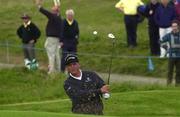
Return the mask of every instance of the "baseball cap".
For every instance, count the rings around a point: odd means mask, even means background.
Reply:
[[[76,55],[72,54],[71,54],[67,55],[67,57],[65,59],[65,65],[68,65],[72,63],[79,62],[79,61]]]
[[[30,19],[30,16],[26,14],[23,14],[21,17],[21,19]]]

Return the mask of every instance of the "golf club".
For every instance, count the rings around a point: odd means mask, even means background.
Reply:
[[[112,62],[114,54],[114,50],[115,40],[115,36],[111,33],[108,34],[109,39],[113,40],[112,41],[112,50],[110,60],[109,68],[108,75],[108,79],[107,83],[109,86],[110,82],[110,79],[112,66]]]
[[[112,66],[112,62],[114,54],[114,50],[115,40],[115,36],[111,33],[108,34],[109,39],[113,40],[112,41],[112,45],[113,43],[112,47],[112,51],[110,59],[110,63],[109,67],[108,78],[107,83],[109,86],[110,82],[111,70]],[[104,99],[106,99],[110,98],[110,94],[108,93],[104,93],[103,95]]]

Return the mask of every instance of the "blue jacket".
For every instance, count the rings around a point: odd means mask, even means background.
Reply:
[[[164,7],[161,3],[157,9],[156,9],[154,17],[155,19],[155,23],[161,28],[167,28],[171,26],[172,19],[173,20],[176,18],[175,9],[172,5],[168,5],[167,7]]]

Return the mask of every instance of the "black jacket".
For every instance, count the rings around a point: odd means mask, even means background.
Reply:
[[[62,26],[62,20],[60,16],[53,14],[50,12],[41,7],[40,10],[41,13],[45,15],[48,19],[48,22],[46,28],[46,36],[49,37],[55,37],[59,38],[60,42],[61,40],[60,41],[61,37],[62,30],[61,32]]]
[[[87,114],[95,114],[99,115],[104,113],[102,113],[103,108],[103,104],[101,100],[101,93],[100,88],[104,85],[104,81],[95,73],[94,72],[82,71],[82,79],[80,80],[75,79],[70,76],[69,77],[65,82],[64,84],[64,88],[67,94],[70,98],[72,101],[72,112],[76,113]]]
[[[20,26],[17,31],[17,35],[20,36],[18,37],[22,39],[22,43],[26,44],[30,42],[31,40],[35,40],[35,43],[39,37],[40,37],[41,33],[37,26],[33,23],[31,21],[30,25],[29,25],[26,27],[23,25]]]
[[[79,28],[78,23],[75,19],[72,24],[73,25],[69,25],[66,19],[63,20],[62,31],[62,42],[63,42],[65,46],[69,44],[70,45],[77,45],[78,44],[79,32]]]
[[[156,11],[157,8],[159,7],[160,3],[155,4],[155,5],[151,3],[149,3],[146,7],[145,14],[148,19],[148,22],[149,26],[157,26],[155,22],[154,15]],[[153,13],[151,14],[149,13],[152,9]]]

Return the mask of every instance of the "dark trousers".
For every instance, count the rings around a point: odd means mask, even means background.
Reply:
[[[125,25],[127,36],[127,43],[128,47],[131,46],[135,47],[136,45],[137,47],[137,41],[136,43],[137,37],[137,23],[138,25],[137,19],[137,15],[125,15],[124,18]]]
[[[151,55],[158,55],[159,56],[160,55],[160,51],[159,36],[159,27],[151,25],[149,25],[148,30],[150,42],[150,47]]]
[[[64,72],[65,70],[65,59],[68,54],[76,54],[77,52],[77,47],[75,46],[63,46],[62,50],[61,63],[61,71]]]
[[[34,58],[35,60],[35,48],[34,50],[35,45],[33,44],[23,44],[23,46],[24,58],[30,60],[31,62]]]
[[[174,68],[176,68],[176,72],[174,73],[176,73],[175,80],[176,86],[180,85],[180,58],[169,58],[168,69],[168,74],[167,83],[168,85],[172,83],[173,77]]]

